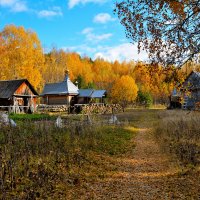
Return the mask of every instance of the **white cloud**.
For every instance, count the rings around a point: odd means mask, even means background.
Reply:
[[[84,36],[85,34],[86,40],[87,40],[93,43],[97,43],[101,41],[109,39],[109,38],[113,36],[112,35],[111,33],[101,34],[95,34],[93,30],[95,29],[92,28],[86,28],[81,32]]]
[[[15,12],[21,12],[29,10],[28,9],[26,3],[22,2],[16,2],[16,3],[12,9],[11,10]]]
[[[93,20],[95,23],[100,23],[104,24],[110,21],[115,21],[116,19],[111,17],[108,13],[100,13],[96,15]]]
[[[123,60],[128,61],[133,60],[137,61],[139,60],[144,61],[148,59],[148,57],[147,53],[143,51],[139,54],[138,55],[137,44],[124,43],[117,46],[109,47],[103,47],[96,52],[94,56],[94,60],[95,59],[99,57],[109,61],[116,61],[114,60],[125,61]]]
[[[84,29],[83,29],[81,33],[83,34],[87,34],[91,33],[94,29],[89,27]]]
[[[0,6],[10,7],[11,6],[14,4],[15,4],[16,0],[0,0]]]
[[[42,10],[38,12],[38,16],[42,18],[48,18],[58,16],[62,16],[63,14],[60,7],[54,7],[50,10]]]
[[[0,0],[0,7],[4,7],[8,8],[13,12],[23,12],[28,10],[28,8],[26,2],[21,0]]]
[[[65,51],[79,52],[79,53],[84,55],[85,54],[89,55],[90,53],[90,55],[95,53],[96,52],[96,48],[88,46],[87,44],[83,44],[81,45],[73,46],[63,47],[61,48]]]
[[[122,44],[115,46],[109,46],[111,47],[105,46],[101,46],[99,45],[95,46],[91,46],[87,44],[85,44],[74,46],[63,47],[62,49],[66,51],[70,51],[79,53],[82,56],[86,55],[91,57],[92,59],[101,58],[102,58],[109,61],[113,61],[117,60],[121,62],[124,61],[129,61],[133,60],[138,61],[148,61],[148,57],[147,53],[143,51],[139,54],[138,55],[137,44],[134,45],[129,43],[122,43]]]
[[[80,4],[84,4],[83,5],[87,3],[98,3],[99,4],[104,3],[108,0],[69,0],[68,2],[68,6],[70,9]]]

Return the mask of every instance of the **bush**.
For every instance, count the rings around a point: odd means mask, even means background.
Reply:
[[[139,90],[137,98],[137,102],[141,103],[140,104],[145,106],[146,107],[150,107],[152,105],[153,101],[153,99],[150,93],[144,92],[144,94],[141,90],[140,92]]]

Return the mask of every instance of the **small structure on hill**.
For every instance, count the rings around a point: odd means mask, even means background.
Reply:
[[[66,71],[66,75],[65,79],[61,82],[55,83],[46,84],[43,91],[41,95],[43,98],[44,104],[51,105],[67,105],[71,106],[74,105],[76,96],[78,95],[78,87],[74,85],[71,81],[69,77],[69,73],[70,72]]]
[[[17,109],[18,112],[33,112],[36,108],[36,99],[38,96],[38,94],[34,88],[29,82],[27,79],[22,79],[20,80],[12,80],[0,81],[0,108],[8,110],[10,108],[14,113]]]

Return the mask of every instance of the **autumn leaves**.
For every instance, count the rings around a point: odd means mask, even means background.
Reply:
[[[0,41],[1,39],[0,48],[0,79],[2,80],[9,79],[7,80],[13,79],[17,79],[26,78],[37,88],[35,89],[40,89],[43,83],[43,79],[42,75],[45,70],[45,58],[43,52],[42,47],[36,33],[29,30],[26,30],[22,27],[17,27],[13,25],[9,25],[4,28],[2,32],[0,32]]]
[[[30,30],[27,30],[22,27],[17,27],[13,25],[8,25],[0,33],[0,80],[6,80],[26,78],[30,81],[39,92],[42,90],[44,83],[49,83],[62,81],[64,78],[66,68],[70,71],[70,79],[74,82],[78,81],[79,88],[87,88],[106,89],[110,98],[110,101],[125,105],[135,100],[139,91],[150,94],[153,99],[158,102],[165,101],[173,88],[176,81],[183,77],[181,73],[174,73],[174,68],[165,69],[160,66],[156,66],[133,62],[109,62],[103,59],[98,58],[94,61],[87,57],[88,56],[82,57],[77,53],[73,52],[67,52],[61,49],[51,49],[48,53],[44,53],[39,39],[36,33]]]

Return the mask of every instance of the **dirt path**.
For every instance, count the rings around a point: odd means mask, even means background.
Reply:
[[[141,120],[139,123],[141,128],[140,128],[139,132],[133,142],[135,143],[136,147],[133,151],[126,154],[122,157],[117,158],[115,157],[111,158],[107,158],[108,165],[112,164],[116,166],[116,171],[112,174],[106,178],[100,179],[91,185],[89,185],[89,189],[86,195],[82,196],[83,199],[98,199],[105,200],[109,199],[130,200],[128,199],[137,200],[161,200],[184,199],[188,200],[193,199],[200,199],[200,192],[197,183],[190,181],[190,176],[189,178],[180,176],[177,175],[177,171],[165,154],[161,152],[161,151],[158,145],[155,141],[150,129],[145,128],[147,124],[144,124]]]
[[[164,183],[163,176],[169,175],[169,170],[167,164],[167,159],[163,157],[159,149],[158,145],[154,142],[151,134],[149,130],[141,129],[139,133],[134,140],[136,147],[134,151],[123,157],[125,158],[119,158],[114,160],[110,160],[110,162],[115,162],[118,166],[117,172],[111,177],[96,184],[92,187],[93,191],[93,199],[135,199],[147,200],[154,199],[170,199],[168,194],[164,193]]]

